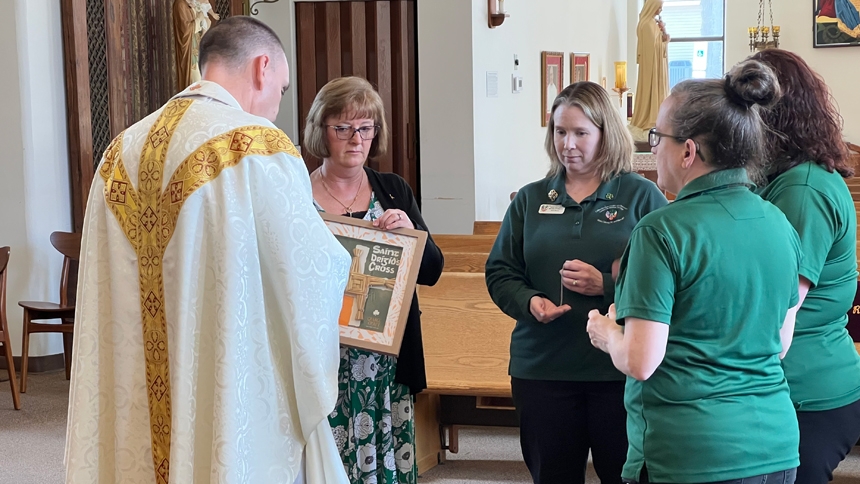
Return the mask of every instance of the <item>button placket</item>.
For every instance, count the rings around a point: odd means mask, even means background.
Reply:
[[[573,230],[574,238],[580,239],[582,235],[582,220],[584,211],[582,205],[576,205],[572,207],[574,215]]]

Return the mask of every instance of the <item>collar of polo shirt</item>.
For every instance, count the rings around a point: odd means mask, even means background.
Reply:
[[[751,190],[756,187],[750,180],[746,170],[743,168],[730,168],[711,172],[695,179],[682,188],[676,198],[676,200],[692,197],[715,188],[723,187],[729,185],[743,185],[748,186]]]
[[[612,200],[617,198],[621,183],[619,175],[606,182],[601,183],[594,193],[582,200],[582,202],[598,200]],[[567,194],[565,183],[565,173],[563,172],[551,179],[549,185],[549,189],[554,190],[558,193],[558,197],[554,201],[550,200],[549,194],[547,196],[547,203],[559,204],[565,206],[573,206],[578,204]]]

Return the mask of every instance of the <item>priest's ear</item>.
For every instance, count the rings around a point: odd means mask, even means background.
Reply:
[[[271,67],[272,58],[267,54],[261,54],[251,59],[251,73],[254,85],[257,90],[261,90],[264,88],[267,74],[270,74],[266,71]]]

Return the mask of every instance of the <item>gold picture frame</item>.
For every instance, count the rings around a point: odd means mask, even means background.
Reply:
[[[860,47],[860,26],[848,19],[860,14],[860,1],[852,0],[836,7],[832,1],[828,2],[821,0],[813,0],[813,48],[849,47]],[[774,31],[772,40],[778,35],[778,26],[773,26]]]
[[[564,53],[558,52],[542,51],[541,57],[541,127],[547,127],[551,111],[552,104],[557,95],[564,87]]]
[[[352,261],[338,322],[340,341],[342,345],[398,356],[408,316],[427,239],[427,232],[404,228],[387,231],[374,227],[371,222],[343,216],[320,213],[327,226],[351,255]]]
[[[572,84],[578,82],[590,80],[590,53],[570,53],[570,83]]]

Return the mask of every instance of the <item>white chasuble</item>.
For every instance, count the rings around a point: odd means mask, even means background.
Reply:
[[[270,122],[242,111],[237,101],[218,84],[202,81],[173,98],[167,105],[120,134],[107,149],[89,194],[81,250],[66,449],[66,482],[72,484],[192,484],[205,483],[292,484],[298,478],[304,457],[304,480],[309,483],[348,483],[327,419],[336,404],[339,355],[337,319],[351,259],[314,210],[308,171],[291,141]]]

